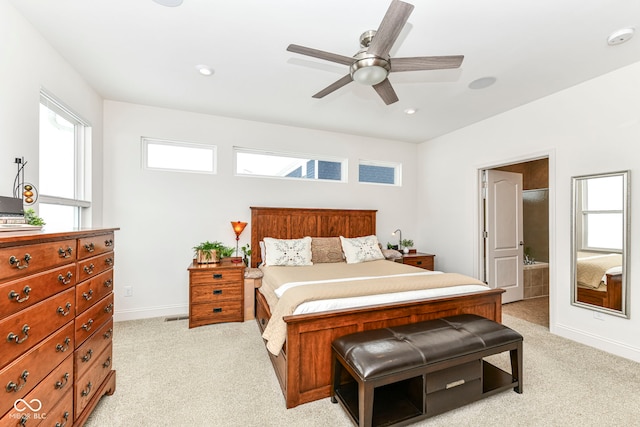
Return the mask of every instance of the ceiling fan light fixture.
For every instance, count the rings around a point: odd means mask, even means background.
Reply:
[[[200,64],[201,65],[197,65],[196,68],[201,75],[206,76],[211,76],[213,73],[213,69],[206,65]]]
[[[358,60],[351,65],[350,73],[353,80],[361,84],[372,86],[380,83],[386,79],[390,71],[390,66],[389,62],[381,58],[375,57],[369,57]]]
[[[170,7],[175,7],[180,6],[183,2],[183,0],[152,0],[156,3],[163,6]]]

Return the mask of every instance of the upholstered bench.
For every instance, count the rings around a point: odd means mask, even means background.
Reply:
[[[464,314],[411,324],[355,333],[338,338],[332,342],[332,373],[331,401],[340,403],[355,424],[361,426],[402,425],[436,415],[493,394],[512,388],[522,394],[522,348],[523,336],[505,326],[480,316]],[[506,372],[487,362],[483,357],[510,351],[511,373]]]

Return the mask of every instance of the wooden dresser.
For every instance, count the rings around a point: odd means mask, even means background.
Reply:
[[[115,370],[111,369],[112,362],[114,234],[115,228],[63,232],[0,232],[0,397],[0,427],[48,425],[55,426],[82,426],[102,396],[115,392]]]
[[[189,267],[189,328],[216,323],[227,322],[239,322],[244,321],[244,296],[245,292],[244,277],[245,267],[243,263],[234,264],[224,259],[219,263],[202,264],[192,263]]]
[[[403,254],[401,258],[398,258],[394,261],[406,264],[429,270],[434,270],[434,259],[435,255],[432,254],[416,252],[416,253]]]

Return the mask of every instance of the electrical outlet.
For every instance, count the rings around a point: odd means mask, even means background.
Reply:
[[[132,297],[133,295],[133,287],[131,286],[126,286],[122,289],[124,289],[124,296],[127,297]]]

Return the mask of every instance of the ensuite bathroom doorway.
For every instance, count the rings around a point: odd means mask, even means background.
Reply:
[[[503,304],[503,313],[549,327],[549,177],[549,166],[548,157],[485,169],[522,174],[522,189],[523,261],[522,265],[523,295],[522,300]],[[491,207],[487,206],[480,210],[481,224],[485,224],[486,219],[485,210],[489,211]],[[483,269],[487,269],[486,262],[487,258],[486,249],[481,252]]]

